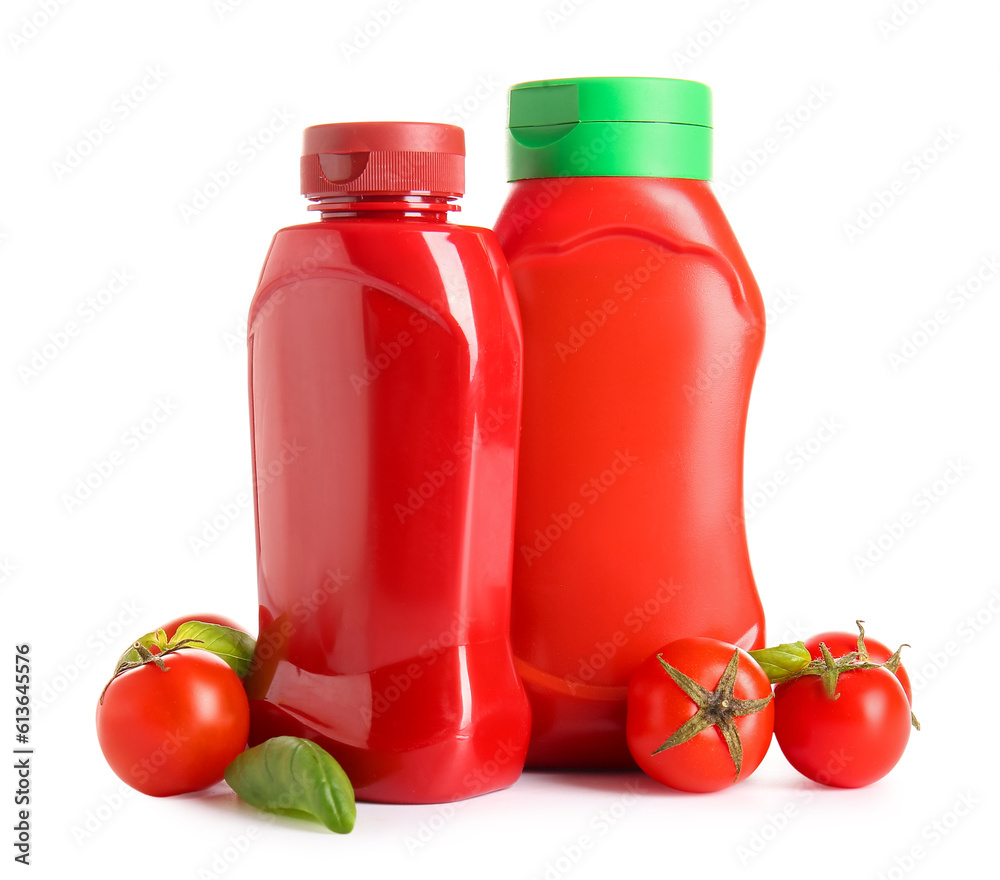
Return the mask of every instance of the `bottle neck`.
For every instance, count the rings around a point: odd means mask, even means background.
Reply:
[[[448,222],[447,212],[462,210],[457,203],[458,197],[421,194],[374,194],[344,193],[313,198],[308,206],[309,211],[320,211],[322,220],[362,217],[376,217],[380,219]]]

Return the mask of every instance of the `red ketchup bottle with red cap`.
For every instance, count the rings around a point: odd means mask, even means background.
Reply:
[[[301,169],[302,191],[320,220],[283,229],[274,236],[249,313],[249,374],[261,633],[247,685],[252,711],[251,745],[281,734],[317,741],[342,764],[361,800],[402,803],[449,802],[507,787],[520,775],[531,725],[526,695],[515,672],[509,638],[514,492],[521,408],[521,329],[509,272],[493,231],[448,222],[464,189],[464,132],[458,127],[437,124],[386,122],[313,126],[305,131]]]

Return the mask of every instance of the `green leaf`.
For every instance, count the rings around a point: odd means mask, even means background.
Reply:
[[[225,780],[241,799],[254,806],[271,811],[293,810],[310,814],[332,831],[346,834],[353,829],[356,817],[356,808],[353,788],[346,774],[334,758],[312,741],[293,736],[281,736],[270,739],[242,753],[225,770]]]
[[[766,673],[772,684],[785,681],[793,677],[810,663],[811,657],[803,642],[799,642],[782,644],[775,647],[761,649],[749,652]]]
[[[190,647],[207,650],[218,656],[230,665],[241,679],[249,672],[256,641],[247,633],[225,626],[197,621],[188,621],[179,626],[169,644],[174,645],[190,639]]]

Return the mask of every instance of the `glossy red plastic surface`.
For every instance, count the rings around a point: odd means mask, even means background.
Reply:
[[[523,425],[517,505],[511,639],[532,707],[533,727],[528,766],[631,767],[624,734],[626,691],[631,671],[659,646],[683,636],[710,636],[750,649],[763,646],[764,618],[750,567],[742,512],[743,442],[751,383],[763,342],[764,308],[750,270],[708,182],[653,178],[586,177],[516,181],[495,227],[514,277],[525,340]]]
[[[509,274],[493,232],[444,222],[443,213],[417,217],[385,214],[338,218],[282,229],[273,241],[249,315],[251,411],[257,527],[260,630],[253,670],[247,681],[252,713],[251,744],[282,734],[305,736],[323,746],[342,764],[361,800],[418,803],[458,800],[510,785],[522,771],[531,723],[526,696],[515,672],[508,638],[514,493],[520,411],[522,338]]]

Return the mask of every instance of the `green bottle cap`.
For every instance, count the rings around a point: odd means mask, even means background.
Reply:
[[[640,77],[594,77],[535,81],[514,85],[509,91],[509,121],[507,139],[509,181],[531,178],[610,176],[711,179],[712,143],[710,87],[690,80]]]

